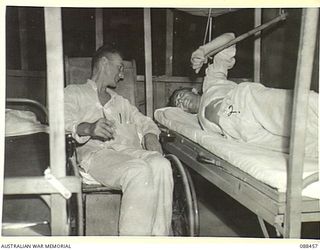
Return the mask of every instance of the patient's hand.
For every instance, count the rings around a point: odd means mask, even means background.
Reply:
[[[205,55],[205,51],[202,49],[200,48],[198,49],[192,53],[191,57],[191,61],[192,67],[195,71],[197,73],[199,72],[204,63],[207,63],[207,57]]]
[[[154,134],[149,133],[144,136],[144,144],[146,149],[152,151],[156,151],[160,153],[161,154],[163,154],[162,148],[160,143],[156,135]]]
[[[109,140],[114,138],[114,133],[115,129],[114,122],[109,120],[105,118],[102,118],[98,120],[90,125],[89,129],[89,133],[91,137],[103,140],[104,141]]]

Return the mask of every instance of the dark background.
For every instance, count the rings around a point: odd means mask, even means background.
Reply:
[[[290,89],[294,88],[294,83],[300,33],[301,9],[284,9],[288,14],[287,20],[261,33],[261,82],[268,87]],[[6,13],[6,70],[21,70],[19,32],[25,32],[27,45],[27,57],[28,71],[46,71],[44,23],[44,9],[40,7],[12,7],[8,6]],[[138,75],[144,75],[144,41],[143,8],[103,8],[104,43],[114,43],[122,50],[126,60],[136,59]],[[202,44],[206,28],[207,16],[196,16],[172,8],[174,21],[173,28],[173,76],[182,76],[195,77],[204,75],[204,70],[200,71],[200,75],[196,75],[190,66],[190,54]],[[62,19],[64,54],[73,57],[89,57],[95,52],[95,8],[62,8]],[[151,12],[152,34],[152,68],[154,76],[165,75],[166,53],[166,8],[152,8]],[[213,38],[225,32],[233,32],[238,36],[252,29],[254,25],[254,9],[242,9],[222,15],[213,18],[213,25],[212,34]],[[236,64],[233,69],[229,71],[229,78],[253,78],[253,36],[237,44]],[[314,64],[311,89],[318,91],[319,87],[319,41],[317,41],[316,59]],[[279,15],[279,9],[262,9],[262,21],[266,22]],[[7,78],[7,92],[10,96],[17,92],[16,85]],[[23,29],[19,29],[18,9],[22,10],[26,17]],[[35,98],[41,100],[40,96]]]
[[[135,59],[137,63],[137,70],[140,75],[144,75],[144,41],[143,8],[109,8],[103,10],[104,43],[112,43],[117,45],[122,51],[127,59]],[[173,10],[174,18],[174,37],[173,76],[188,76],[194,74],[189,62],[191,53],[203,43],[207,18],[202,16],[194,16],[185,12]],[[95,50],[95,10],[91,8],[62,8],[63,42],[65,55],[74,57],[91,56]],[[28,60],[29,70],[46,70],[45,51],[44,16],[42,7],[23,7],[26,13],[26,30],[28,42]],[[152,18],[152,35],[153,75],[165,75],[166,23],[166,9],[157,8],[151,10]],[[214,18],[213,38],[225,32],[233,32],[239,35],[253,28],[253,9],[246,9]],[[20,69],[19,29],[18,24],[18,7],[7,7],[6,19],[7,69]],[[252,54],[253,42],[249,39],[238,45],[237,64],[230,76],[251,77],[253,68],[253,59],[245,55]]]

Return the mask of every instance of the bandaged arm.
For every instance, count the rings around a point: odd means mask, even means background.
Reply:
[[[207,55],[212,51],[224,45],[229,42],[235,38],[235,35],[232,33],[224,33],[224,34],[214,39],[210,42],[204,45],[199,47],[197,50],[192,53],[191,58],[192,68],[195,69],[196,73],[198,73],[203,65],[203,64],[207,62]]]
[[[233,46],[229,47],[215,55],[212,65],[211,63],[206,70],[206,75],[203,83],[203,87],[202,104],[205,109],[204,114],[205,118],[210,121],[218,125],[218,113],[222,99],[226,96],[228,92],[236,86],[234,82],[227,80],[228,70],[234,66],[235,60],[236,49],[234,44]]]

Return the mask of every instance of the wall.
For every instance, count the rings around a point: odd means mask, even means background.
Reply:
[[[278,24],[262,33],[261,71],[261,82],[269,87],[289,89],[293,89],[294,85],[295,75],[297,60],[297,55],[299,47],[300,29],[301,16],[302,10],[300,9],[284,9],[288,14],[287,19],[283,22]],[[314,64],[312,85],[311,86],[312,89],[318,91],[319,57],[319,49],[318,47]],[[279,9],[263,9],[263,23],[279,15]],[[319,40],[318,42],[318,46],[319,48]]]
[[[7,70],[6,77],[6,81],[7,85],[6,90],[6,98],[26,98],[38,101],[45,106],[46,104],[46,77],[45,72],[41,71],[29,71],[11,70]]]

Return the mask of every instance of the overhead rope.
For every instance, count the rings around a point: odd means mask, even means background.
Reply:
[[[211,27],[209,27],[210,20],[211,16],[211,8],[209,8],[208,17],[206,25],[206,28],[204,37],[203,42],[203,46],[206,42],[207,36],[209,28],[211,29]]]

